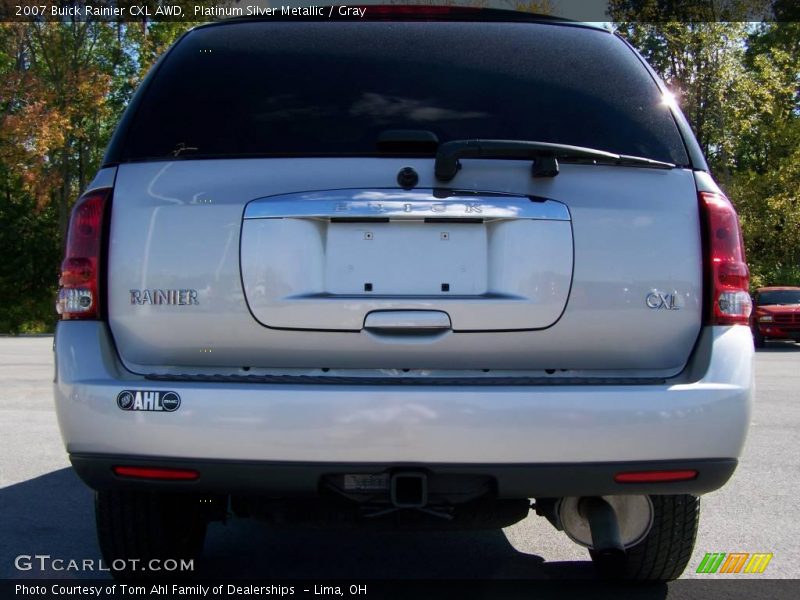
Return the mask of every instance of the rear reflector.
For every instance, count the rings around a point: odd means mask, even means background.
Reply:
[[[710,291],[710,309],[708,313],[711,325],[719,325],[748,324],[752,306],[752,302],[749,293],[749,270],[745,260],[744,245],[737,215],[729,200],[721,193],[699,192],[699,198],[707,226],[708,252],[706,266]]]
[[[176,480],[191,481],[199,478],[199,472],[188,469],[181,469],[150,467],[124,466],[114,466],[113,471],[117,476],[142,479],[171,480]]]
[[[634,472],[618,473],[614,478],[615,482],[620,483],[652,483],[682,481],[692,480],[697,477],[699,471],[693,470],[663,470],[661,471],[652,471]]]
[[[62,319],[97,319],[99,314],[99,275],[103,225],[107,201],[111,191],[108,187],[87,192],[76,203],[73,209],[69,225],[65,254],[61,269],[60,286],[56,309]]]

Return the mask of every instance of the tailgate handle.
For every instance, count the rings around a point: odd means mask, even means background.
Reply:
[[[364,329],[377,333],[392,334],[430,334],[437,333],[451,329],[452,327],[449,315],[444,311],[402,310],[384,310],[370,312],[366,317],[364,323]]]

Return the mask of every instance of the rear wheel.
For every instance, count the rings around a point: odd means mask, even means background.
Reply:
[[[96,492],[95,508],[98,540],[103,559],[117,579],[154,579],[172,573],[171,564],[163,562],[169,560],[194,559],[201,554],[208,522],[198,498],[190,495],[118,491]]]
[[[602,555],[590,550],[590,556],[602,577],[620,579],[660,581],[673,580],[680,576],[690,560],[694,547],[699,521],[700,498],[690,495],[668,495],[664,496],[651,496],[653,507],[653,523],[649,532],[641,542],[628,549],[623,557]]]

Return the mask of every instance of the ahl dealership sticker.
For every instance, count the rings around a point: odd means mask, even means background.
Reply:
[[[132,390],[123,390],[117,397],[117,403],[120,409],[128,411],[153,411],[174,412],[180,407],[181,401],[180,397],[177,393],[172,391]]]

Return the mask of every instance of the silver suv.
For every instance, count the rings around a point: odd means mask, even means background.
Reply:
[[[398,12],[384,10],[360,21],[243,20],[207,24],[185,34],[155,66],[126,111],[97,175],[73,210],[58,302],[55,399],[61,431],[73,466],[95,494],[99,541],[105,560],[197,555],[208,522],[231,514],[265,519],[338,521],[412,528],[499,528],[525,518],[531,508],[588,550],[603,574],[642,579],[675,579],[688,563],[697,530],[700,494],[717,489],[730,479],[745,441],[753,387],[748,275],[736,213],[712,178],[689,126],[657,76],[623,39],[601,28],[495,11]]]

